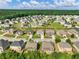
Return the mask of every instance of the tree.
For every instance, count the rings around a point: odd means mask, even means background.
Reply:
[[[72,33],[71,38],[74,38],[76,36],[73,34]]]
[[[67,39],[66,42],[70,44],[72,44],[71,40],[69,39]]]
[[[55,42],[57,43],[61,42],[60,36],[56,36]]]

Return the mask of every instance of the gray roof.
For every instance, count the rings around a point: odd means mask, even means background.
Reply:
[[[44,34],[44,30],[37,30],[37,34],[39,35]]]
[[[68,30],[68,32],[76,35],[77,34],[78,36],[78,31],[77,30],[73,28],[73,29]]]
[[[79,22],[79,17],[74,19],[73,20],[73,21],[78,22]]]
[[[64,42],[60,42],[59,45],[61,48],[71,48],[71,47],[68,43]]]
[[[74,44],[79,50],[79,41],[75,41],[77,42],[74,42]]]
[[[16,46],[23,47],[24,43],[24,41],[22,40],[18,41],[14,41],[11,45],[12,46]]]
[[[9,45],[9,44],[8,40],[3,40],[2,38],[0,41],[0,47],[3,47],[1,48],[6,49]]]
[[[55,31],[51,29],[48,29],[44,32],[46,32],[46,34],[50,36],[55,34]]]

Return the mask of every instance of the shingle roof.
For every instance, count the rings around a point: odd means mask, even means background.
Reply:
[[[59,45],[61,48],[71,48],[71,47],[68,43],[64,42],[60,42]]]
[[[79,50],[79,41],[75,41],[77,42],[74,42],[74,44]]]
[[[25,49],[30,50],[37,50],[37,43],[35,42],[27,42],[26,47],[25,45]]]
[[[54,42],[42,42],[42,51],[53,51],[54,50],[53,43]]]
[[[13,46],[18,46],[23,47],[24,41],[22,40],[20,41],[15,41],[10,45]]]
[[[45,31],[47,35],[51,36],[51,35],[55,34],[55,31],[50,29],[48,29]]]
[[[1,39],[0,42],[0,47],[2,47],[4,49],[9,46],[9,42],[6,40]]]

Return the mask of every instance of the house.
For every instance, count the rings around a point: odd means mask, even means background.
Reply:
[[[53,37],[51,36],[55,34],[55,31],[51,29],[46,29],[45,32],[47,37]]]
[[[58,44],[57,45],[59,52],[72,52],[72,47],[67,43],[65,42],[61,42]]]
[[[16,51],[17,52],[21,52],[22,48],[23,50],[24,45],[24,41],[22,40],[18,41],[11,42],[13,43],[10,45],[10,49]]]
[[[55,22],[57,22],[63,25],[65,24],[65,20],[62,19],[58,17]]]
[[[19,30],[16,30],[14,31],[15,37],[19,36],[23,34],[23,31]]]
[[[71,28],[72,26],[69,22],[65,22],[64,26],[68,28]]]
[[[13,34],[14,30],[14,29],[8,27],[4,29],[3,32],[7,33],[8,34]]]
[[[36,34],[42,38],[40,39],[44,39],[44,30],[37,30]]]
[[[78,53],[79,51],[79,41],[75,41],[77,42],[73,42],[73,46]]]
[[[25,46],[25,51],[37,51],[37,43],[32,41],[28,42],[27,43]]]
[[[0,53],[4,52],[4,50],[6,50],[9,46],[10,45],[8,41],[8,40],[1,39],[0,42]]]
[[[75,23],[79,24],[79,17],[75,18],[74,17],[73,22],[77,22]]]
[[[48,54],[52,53],[53,51],[54,53],[54,46],[53,42],[49,42],[43,41],[42,43],[41,50],[42,52],[46,52]]]
[[[29,38],[27,39],[32,39],[33,35],[33,32],[31,31],[27,31],[27,35]]]
[[[75,29],[77,28],[73,29],[69,29],[68,32],[69,36],[70,35],[74,34],[76,36],[74,37],[79,37],[78,31]]]
[[[57,30],[57,35],[64,37],[66,37],[67,33],[68,34],[66,30]]]

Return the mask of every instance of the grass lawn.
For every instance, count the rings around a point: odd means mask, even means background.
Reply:
[[[25,34],[18,37],[19,38],[23,38],[28,39],[28,38],[27,34]]]
[[[11,25],[16,28],[21,28],[21,23],[17,23],[15,24]]]
[[[1,35],[5,32],[0,31],[0,35]]]
[[[33,36],[33,38],[41,38],[35,33]]]
[[[50,23],[52,24],[47,26],[50,28],[51,27],[55,29],[62,29],[66,28],[62,25],[58,23]]]
[[[59,29],[64,29],[66,28],[62,25],[58,23],[54,23],[56,22],[49,24],[51,25],[46,25],[39,28],[53,28],[58,30]]]

